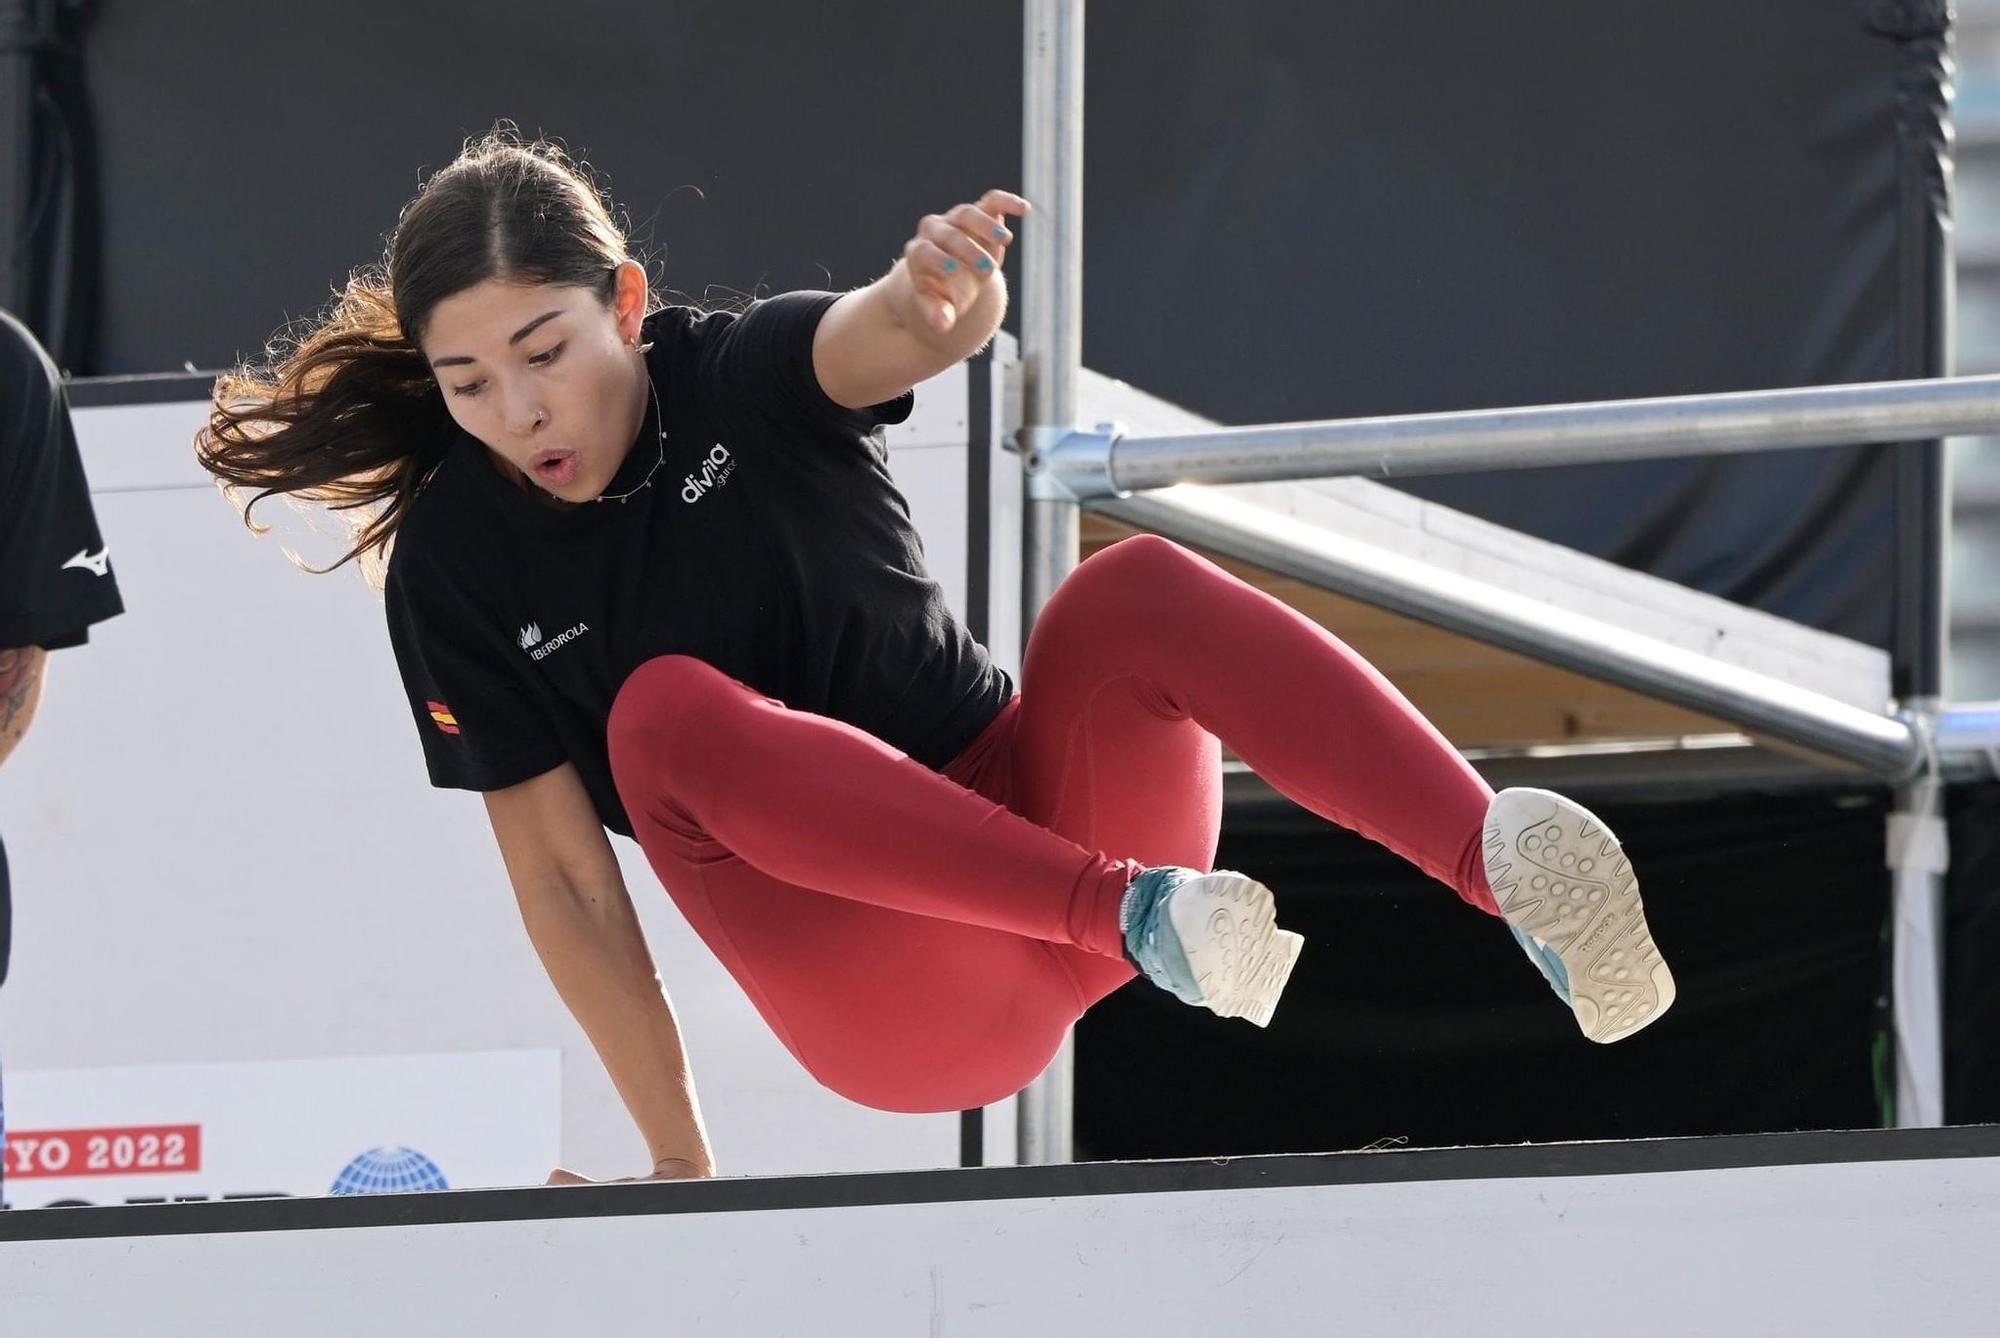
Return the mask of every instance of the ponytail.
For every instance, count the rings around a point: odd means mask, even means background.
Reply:
[[[378,268],[356,271],[325,317],[302,336],[280,335],[267,350],[268,371],[243,365],[217,379],[207,424],[195,436],[194,452],[256,533],[267,532],[251,515],[257,504],[278,493],[324,504],[350,521],[354,545],[326,573],[358,558],[365,578],[378,585],[396,529],[445,450],[449,412],[423,355],[404,338],[386,277]]]

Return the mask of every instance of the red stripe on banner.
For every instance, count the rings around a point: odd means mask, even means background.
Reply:
[[[5,1175],[11,1179],[192,1173],[201,1170],[201,1125],[88,1128],[63,1130],[8,1130],[5,1147]]]

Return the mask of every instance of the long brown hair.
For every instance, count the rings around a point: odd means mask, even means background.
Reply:
[[[208,423],[194,436],[195,453],[256,533],[266,531],[250,515],[257,503],[278,494],[325,505],[351,523],[354,543],[329,572],[358,558],[369,581],[378,584],[396,531],[421,488],[444,455],[449,410],[419,347],[427,320],[441,301],[487,279],[587,287],[609,304],[618,266],[629,257],[629,245],[587,167],[547,140],[524,141],[506,122],[465,144],[457,159],[431,176],[400,213],[382,263],[355,270],[325,312],[273,336],[261,367],[243,363],[216,381]]]

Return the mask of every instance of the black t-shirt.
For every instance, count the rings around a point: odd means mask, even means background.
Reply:
[[[399,527],[386,578],[388,626],[434,785],[479,790],[501,789],[572,761],[608,829],[632,834],[609,772],[605,728],[615,694],[636,666],[663,653],[690,654],[786,705],[848,722],[941,771],[993,718],[1014,692],[1011,681],[947,608],[940,588],[927,574],[907,504],[891,477],[879,426],[907,418],[914,394],[855,412],[827,398],[811,366],[813,332],[837,293],[792,292],[753,302],[741,313],[670,306],[646,319],[643,339],[666,430],[664,463],[631,498],[556,510],[495,470],[483,445],[448,421],[448,451]],[[638,487],[662,458],[651,411],[607,495]]]
[[[26,328],[7,312],[0,311],[0,651],[32,646],[54,650],[86,643],[90,626],[122,612],[122,602],[94,516],[59,372]],[[0,871],[0,982],[5,980],[11,938],[11,910],[4,873]]]

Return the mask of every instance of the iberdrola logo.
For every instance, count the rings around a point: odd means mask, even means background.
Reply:
[[[587,624],[581,622],[545,641],[538,623],[531,622],[520,630],[518,639],[521,649],[535,661],[539,661],[590,630]]]

